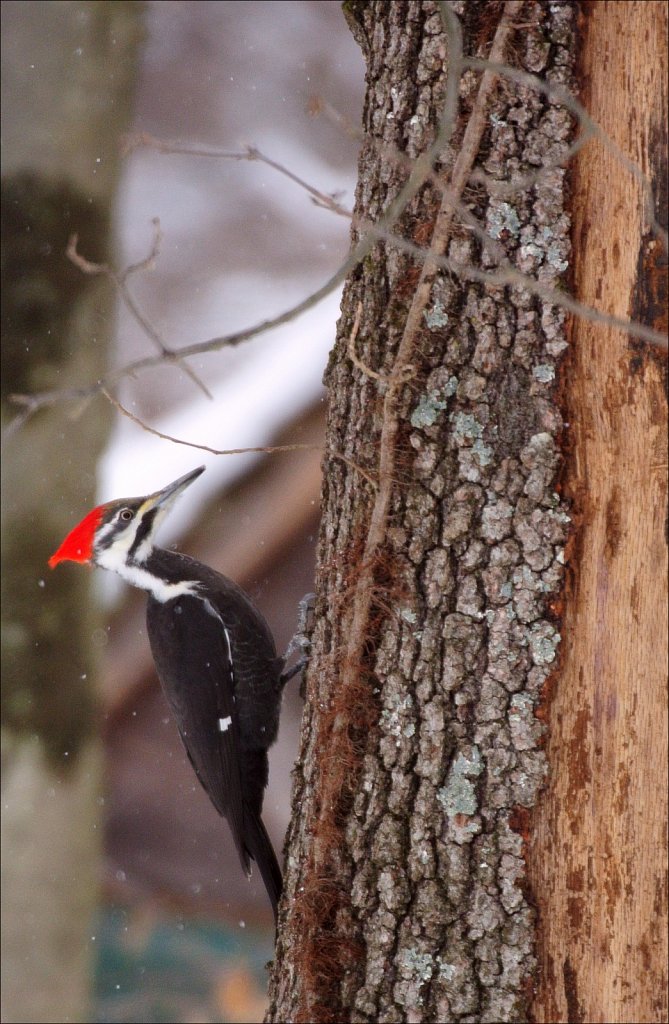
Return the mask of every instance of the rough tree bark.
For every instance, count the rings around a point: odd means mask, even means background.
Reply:
[[[466,266],[493,271],[503,259],[547,285],[558,285],[570,252],[563,160],[574,128],[568,111],[532,87],[503,78],[495,84],[470,67],[461,76],[453,136],[443,127],[434,169],[457,190],[470,177],[463,151],[495,182],[531,177],[509,196],[470,183],[462,193],[466,209],[452,218],[448,197],[433,179],[420,188],[394,227],[396,234],[462,268],[460,273],[437,271],[435,261],[410,254],[381,241],[347,282],[337,340],[327,373],[330,401],[327,446],[361,467],[332,458],[325,466],[316,627],[287,849],[286,897],[271,987],[270,1021],[496,1021],[525,1019],[535,965],[534,914],[525,886],[524,835],[547,768],[537,710],[559,648],[559,625],[549,604],[560,588],[569,518],[556,490],[562,422],[555,395],[559,360],[566,346],[564,313],[525,289],[468,282]],[[447,97],[447,68],[457,54],[457,33],[451,24],[447,43],[440,6],[426,2],[348,2],[344,10],[369,65],[356,216],[376,223],[436,137]],[[495,58],[554,82],[570,86],[575,46],[572,3],[452,4],[461,19],[464,56]],[[483,248],[466,214],[482,223],[493,242]]]
[[[3,621],[2,940],[3,952],[2,1019],[13,1022],[90,1020],[92,966],[96,950],[92,927],[99,871],[100,755],[95,716],[95,642],[104,643],[85,573],[50,577],[45,563],[54,546],[95,495],[96,462],[107,436],[110,417],[98,402],[72,418],[57,407],[43,410],[6,441],[3,450]],[[111,250],[110,209],[119,172],[119,133],[126,128],[143,13],[141,3],[3,3],[2,293],[2,425],[18,413],[7,395],[87,384],[104,370],[113,328],[113,294],[100,279],[85,278],[65,257],[69,233],[78,232],[88,258],[107,261]]]

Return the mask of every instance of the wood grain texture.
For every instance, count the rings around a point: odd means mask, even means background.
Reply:
[[[578,320],[573,326],[573,352],[566,387],[571,440],[566,486],[575,504],[577,529],[570,560],[571,590],[567,593],[563,619],[563,658],[550,711],[549,754],[552,780],[536,815],[529,867],[540,912],[540,980],[533,1011],[537,1022],[666,1022],[666,826],[667,676],[666,633],[666,444],[665,357],[606,327]],[[629,158],[636,161],[654,185],[659,219],[666,217],[667,4],[656,2],[600,2],[584,6],[581,24],[581,99],[594,118]],[[666,262],[649,230],[640,182],[597,140],[579,153],[574,180],[574,267],[577,298],[603,310],[666,329]]]

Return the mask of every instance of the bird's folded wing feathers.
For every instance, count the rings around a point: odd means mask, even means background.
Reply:
[[[174,604],[181,609],[154,606],[147,620],[150,640],[153,623],[159,615],[162,620],[160,651],[152,644],[154,658],[164,691],[173,711],[190,760],[200,781],[218,811],[228,819],[244,870],[249,872],[249,859],[243,843],[244,814],[240,773],[238,725],[234,694],[234,672],[230,638],[219,615],[210,611],[202,600],[194,596],[183,596]],[[170,643],[164,643],[167,619]]]

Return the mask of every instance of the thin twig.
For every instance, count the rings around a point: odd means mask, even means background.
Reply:
[[[277,317],[265,320],[250,328],[183,347],[169,356],[171,362],[237,345],[292,321],[315,306],[336,288],[379,239],[419,258],[424,258],[425,250],[383,226],[386,217],[373,224],[365,221],[359,224],[366,231],[361,241],[331,278],[311,295]],[[564,291],[551,288],[508,266],[489,272],[439,256],[434,258],[439,267],[462,277],[493,287],[513,286],[524,289],[550,303],[584,318],[625,332],[632,336],[666,349],[668,344],[667,335],[636,322],[604,313],[578,301]],[[5,440],[17,432],[29,418],[41,409],[58,403],[90,399],[121,380],[164,363],[167,357],[162,355],[142,358],[131,362],[86,387],[57,389],[29,394],[10,394],[7,400],[24,408],[8,425],[2,434]]]
[[[23,407],[22,411],[15,416],[3,430],[2,437],[3,443],[11,437],[38,411],[42,408],[65,402],[79,402],[85,404],[90,401],[99,390],[96,386],[95,387],[69,388],[33,394],[11,393],[7,396],[9,403]]]
[[[151,223],[154,230],[154,235],[152,245],[150,250],[146,257],[132,264],[129,264],[119,276],[119,280],[123,282],[131,275],[136,273],[154,269],[156,261],[160,252],[163,236],[159,217],[152,217]]]
[[[405,384],[415,375],[415,367],[409,364],[393,370],[391,375],[383,375],[373,370],[358,357],[355,349],[355,345],[364,303],[359,302],[357,308],[353,327],[349,338],[348,351],[349,357],[355,366],[366,376],[383,384]]]
[[[162,360],[176,363],[206,396],[211,400],[214,396],[193,370],[172,349],[167,346],[156,330],[140,310],[128,289],[127,282],[128,277],[137,272],[151,268],[154,264],[157,257],[162,236],[159,219],[155,217],[152,222],[154,227],[154,237],[151,249],[147,257],[127,267],[119,274],[109,264],[90,262],[78,252],[78,234],[74,233],[70,236],[66,250],[66,257],[85,274],[90,276],[99,275],[106,276],[115,286],[129,311],[158,349]]]
[[[284,165],[262,153],[257,147],[250,145],[241,151],[228,151],[215,148],[161,140],[145,132],[126,137],[126,152],[142,146],[164,154],[183,155],[238,161],[260,162],[281,174],[309,193],[315,204],[336,214],[350,219],[352,213],[338,202],[336,195],[325,193],[309,184]]]
[[[348,350],[349,357],[353,363],[363,374],[371,379],[387,383],[389,382],[389,378],[371,369],[356,355],[355,344],[359,328],[363,305],[360,301],[357,307],[353,326],[349,337]]]
[[[546,171],[566,165],[591,139],[596,138],[639,180],[645,197],[647,215],[651,229],[667,251],[669,244],[667,233],[655,216],[656,203],[652,183],[638,163],[624,153],[609,135],[590,115],[568,89],[558,84],[544,81],[537,76],[502,63],[494,63],[489,60],[465,57],[462,62],[463,66],[478,70],[491,70],[513,81],[537,90],[555,102],[568,108],[578,120],[581,132],[571,145],[554,160],[547,161],[542,167],[511,182],[502,181],[492,177],[479,168],[474,168],[470,176],[470,182],[483,184],[491,195],[509,195],[532,188]],[[339,127],[348,135],[361,142],[365,140],[364,134],[344,118],[331,104],[319,97],[313,97],[311,109],[316,113],[324,112],[330,121]],[[406,154],[397,151],[392,158],[400,161],[410,160]],[[384,144],[384,151],[391,148]]]
[[[289,322],[316,305],[334,290],[380,239],[420,258],[425,256],[424,250],[390,231],[407,204],[424,182],[430,181],[443,191],[448,187],[433,169],[433,164],[443,149],[449,131],[445,109],[435,143],[412,166],[405,186],[375,224],[360,220],[354,223],[361,236],[347,259],[323,286],[285,313],[244,330],[174,350],[168,348],[134,303],[127,290],[121,292],[131,312],[160,349],[160,355],[136,360],[112,372],[88,387],[63,389],[27,395],[13,395],[9,399],[24,407],[4,431],[4,437],[13,434],[40,408],[62,401],[85,401],[122,379],[167,362],[179,363],[193,377],[193,372],[181,360],[238,344]],[[485,231],[471,212],[448,190],[447,198],[463,222],[502,265],[499,270],[488,272],[432,254],[438,266],[467,279],[495,287],[513,286],[524,289],[548,302],[584,318],[624,331],[634,337],[667,349],[667,336],[643,325],[601,312],[579,302],[562,290],[553,289],[514,269],[500,246]],[[571,110],[581,123],[584,132],[568,151],[570,156],[595,135],[640,181],[646,197],[649,220],[653,230],[666,247],[666,234],[655,218],[652,185],[639,166],[624,154],[566,89],[499,62],[462,57],[456,44],[455,65],[450,64],[447,88],[448,110],[452,112],[457,95],[456,76],[449,73],[458,66],[493,72],[536,89]],[[128,148],[149,145],[161,151],[240,160],[261,159],[290,178],[328,206],[332,199],[252,147],[240,153],[163,142],[146,134],[130,137]],[[68,255],[84,273],[107,273],[121,291],[129,273],[149,267],[157,254],[158,234],[149,256],[118,275],[106,264],[93,264],[76,251],[76,240],[68,249]],[[530,187],[545,168],[507,186],[475,171],[470,172],[470,181],[482,180],[491,191]],[[451,19],[448,28],[451,41],[458,40],[459,24],[448,8],[442,6],[443,17]],[[402,164],[408,163],[408,156],[383,145],[382,152]],[[326,104],[320,103],[327,114],[339,122],[344,120]],[[208,394],[206,387],[199,380],[199,386]],[[549,166],[560,166],[562,159]]]
[[[80,400],[93,397],[127,377],[133,377],[140,372],[165,363],[165,357],[161,355],[143,357],[113,371],[88,386],[38,392],[31,395],[15,394],[8,396],[10,401],[25,407],[24,412],[14,419],[5,429],[4,436],[12,434],[31,416],[42,408],[63,401]],[[239,344],[292,321],[316,305],[338,286],[358,261],[356,249],[333,276],[315,292],[275,318],[267,319],[252,327],[185,348],[174,353],[171,361],[218,350]],[[376,243],[371,239],[370,246]]]
[[[315,117],[322,113],[346,135],[355,141],[362,142],[364,139],[364,132],[350,121],[321,95],[316,94],[311,96],[307,105],[307,109],[310,114]]]
[[[225,456],[247,454],[268,454],[285,453],[297,451],[319,451],[330,456],[341,460],[363,476],[375,490],[378,485],[376,480],[358,464],[341,453],[320,445],[301,443],[271,446],[260,446],[229,449],[216,449],[210,446],[187,441],[161,431],[151,426],[142,420],[128,409],[103,386],[99,392],[122,414],[146,432],[166,441],[213,454],[219,456]]]
[[[374,247],[378,240],[370,231],[359,238],[347,258],[333,275],[315,292],[279,316],[263,321],[253,327],[181,348],[169,358],[174,361],[236,345],[292,321],[313,307],[337,288]],[[439,133],[434,142],[415,162],[406,182],[376,223],[377,229],[383,231],[394,225],[406,206],[432,174],[434,165],[444,145],[444,140]],[[164,363],[167,357],[161,355],[136,360],[110,373],[87,388],[77,390],[77,398],[91,397],[126,377]],[[45,392],[32,396],[29,416],[44,405],[71,398],[71,390],[56,392]],[[450,130],[448,125],[443,125],[445,136]],[[24,413],[21,418],[23,423],[28,417]],[[11,432],[15,430],[14,424],[10,424]],[[447,89],[449,95],[454,91]]]
[[[667,252],[669,248],[669,236],[655,216],[655,200],[651,182],[638,164],[624,153],[614,140],[592,119],[588,112],[572,94],[564,86],[543,81],[534,75],[497,61],[466,58],[463,62],[465,66],[475,69],[486,69],[520,84],[524,84],[536,89],[558,104],[566,107],[576,116],[588,137],[597,137],[611,153],[639,182],[644,196],[647,220],[652,231]]]
[[[669,339],[666,334],[632,320],[605,313],[579,301],[565,291],[546,285],[508,265],[494,271],[484,271],[472,265],[460,263],[444,256],[433,258],[439,268],[452,272],[455,276],[480,283],[490,287],[501,287],[512,286],[538,296],[545,302],[562,308],[584,319],[617,329],[663,349],[668,349]],[[369,230],[385,242],[407,253],[420,257],[424,257],[424,249],[402,237],[370,225]]]

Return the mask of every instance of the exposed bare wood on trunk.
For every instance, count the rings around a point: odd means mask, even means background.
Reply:
[[[537,1022],[666,1022],[666,680],[666,405],[663,385],[664,357],[615,330],[581,320],[573,325],[573,353],[568,382],[572,445],[567,484],[580,517],[563,623],[563,662],[550,714],[551,784],[537,812],[530,868],[542,923],[540,986],[534,1008]],[[586,5],[581,26],[583,104],[628,157],[637,162],[653,182],[660,200],[659,219],[666,219],[667,5],[662,2],[603,2]],[[666,330],[666,257],[650,233],[640,183],[597,141],[579,153],[574,182],[574,259],[576,294],[583,301]]]

